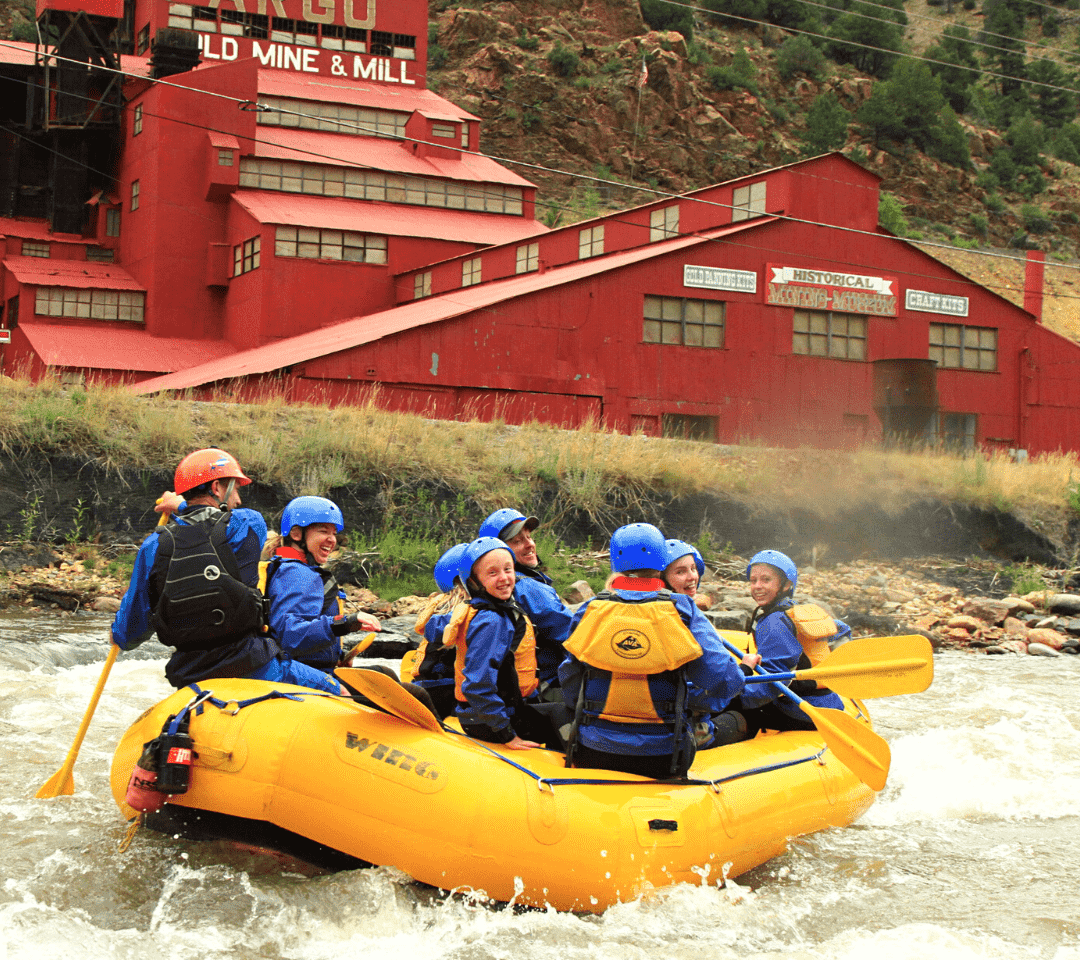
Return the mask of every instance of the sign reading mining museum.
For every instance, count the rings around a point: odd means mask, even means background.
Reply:
[[[907,289],[905,299],[905,308],[912,311],[927,312],[967,318],[968,314],[969,301],[967,297],[948,295],[912,289]]]
[[[736,270],[684,264],[683,286],[690,287],[750,293],[756,293],[757,285],[757,273],[753,271]]]
[[[898,283],[896,278],[848,273],[841,270],[820,270],[767,264],[766,304],[814,310],[827,310],[872,316],[896,316],[898,312],[898,299],[895,292]]]

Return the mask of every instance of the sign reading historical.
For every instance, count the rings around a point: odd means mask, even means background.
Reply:
[[[837,270],[824,270],[767,264],[766,304],[817,310],[827,310],[873,316],[896,316],[898,312],[897,279],[893,277],[856,274]]]
[[[905,309],[913,311],[926,312],[967,318],[969,302],[967,297],[950,295],[912,289],[907,289],[905,299]]]
[[[687,287],[732,291],[754,294],[757,289],[757,272],[684,264],[683,269],[683,285]]]

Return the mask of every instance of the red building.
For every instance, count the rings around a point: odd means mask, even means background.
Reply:
[[[51,4],[40,15],[90,39],[72,48],[0,47],[2,83],[31,90],[24,115],[13,105],[8,116],[33,130],[27,144],[9,139],[1,158],[14,189],[4,216],[2,369],[56,369],[68,376],[130,381],[139,393],[183,388],[210,395],[256,395],[269,385],[291,398],[351,402],[376,392],[380,404],[442,418],[476,416],[577,425],[593,419],[609,427],[718,440],[840,446],[895,433],[1038,452],[1080,448],[1080,347],[1040,326],[1036,268],[1025,311],[877,227],[878,178],[839,155],[823,156],[549,232],[534,219],[535,188],[479,152],[479,120],[425,89],[426,2],[271,0],[250,14],[242,0],[206,7],[140,0],[115,17],[114,38],[133,37],[134,56],[94,52],[110,12],[75,14]],[[61,66],[82,62],[77,93]],[[122,98],[109,100],[112,77],[122,77]],[[97,117],[114,117],[111,168],[107,125]],[[69,182],[78,168],[79,204]]]

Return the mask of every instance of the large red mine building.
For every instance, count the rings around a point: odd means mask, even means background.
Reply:
[[[257,396],[271,389],[291,399],[349,403],[375,396],[379,404],[442,418],[473,416],[579,424],[711,440],[841,446],[892,434],[1032,452],[1080,448],[1080,347],[1040,325],[1040,266],[1033,262],[1023,310],[878,227],[878,179],[841,155],[822,156],[550,231],[535,219],[535,186],[482,152],[480,120],[426,88],[427,0],[217,0],[209,7],[160,0],[38,1],[38,44],[0,43],[0,286],[0,370],[128,384],[137,392],[186,391],[195,396]]]

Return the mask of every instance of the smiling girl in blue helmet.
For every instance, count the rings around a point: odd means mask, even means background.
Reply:
[[[753,557],[747,567],[751,597],[757,605],[748,625],[761,658],[762,673],[788,672],[812,667],[829,653],[829,640],[835,641],[850,635],[850,628],[814,604],[795,604],[794,595],[798,580],[797,566],[786,554],[775,550],[762,550]],[[777,730],[814,729],[814,722],[800,710],[796,702],[776,692],[771,684],[748,684],[741,696],[741,711],[747,721],[750,736],[762,729]],[[790,682],[791,690],[816,707],[843,709],[843,703],[836,694],[811,680]]]
[[[282,514],[280,539],[267,566],[265,592],[270,604],[270,627],[287,657],[330,674],[342,663],[344,635],[361,630],[379,631],[381,627],[377,618],[362,612],[345,615],[343,607],[344,595],[332,574],[324,566],[337,547],[337,535],[344,530],[342,511],[332,500],[316,496],[303,496],[290,501]]]

